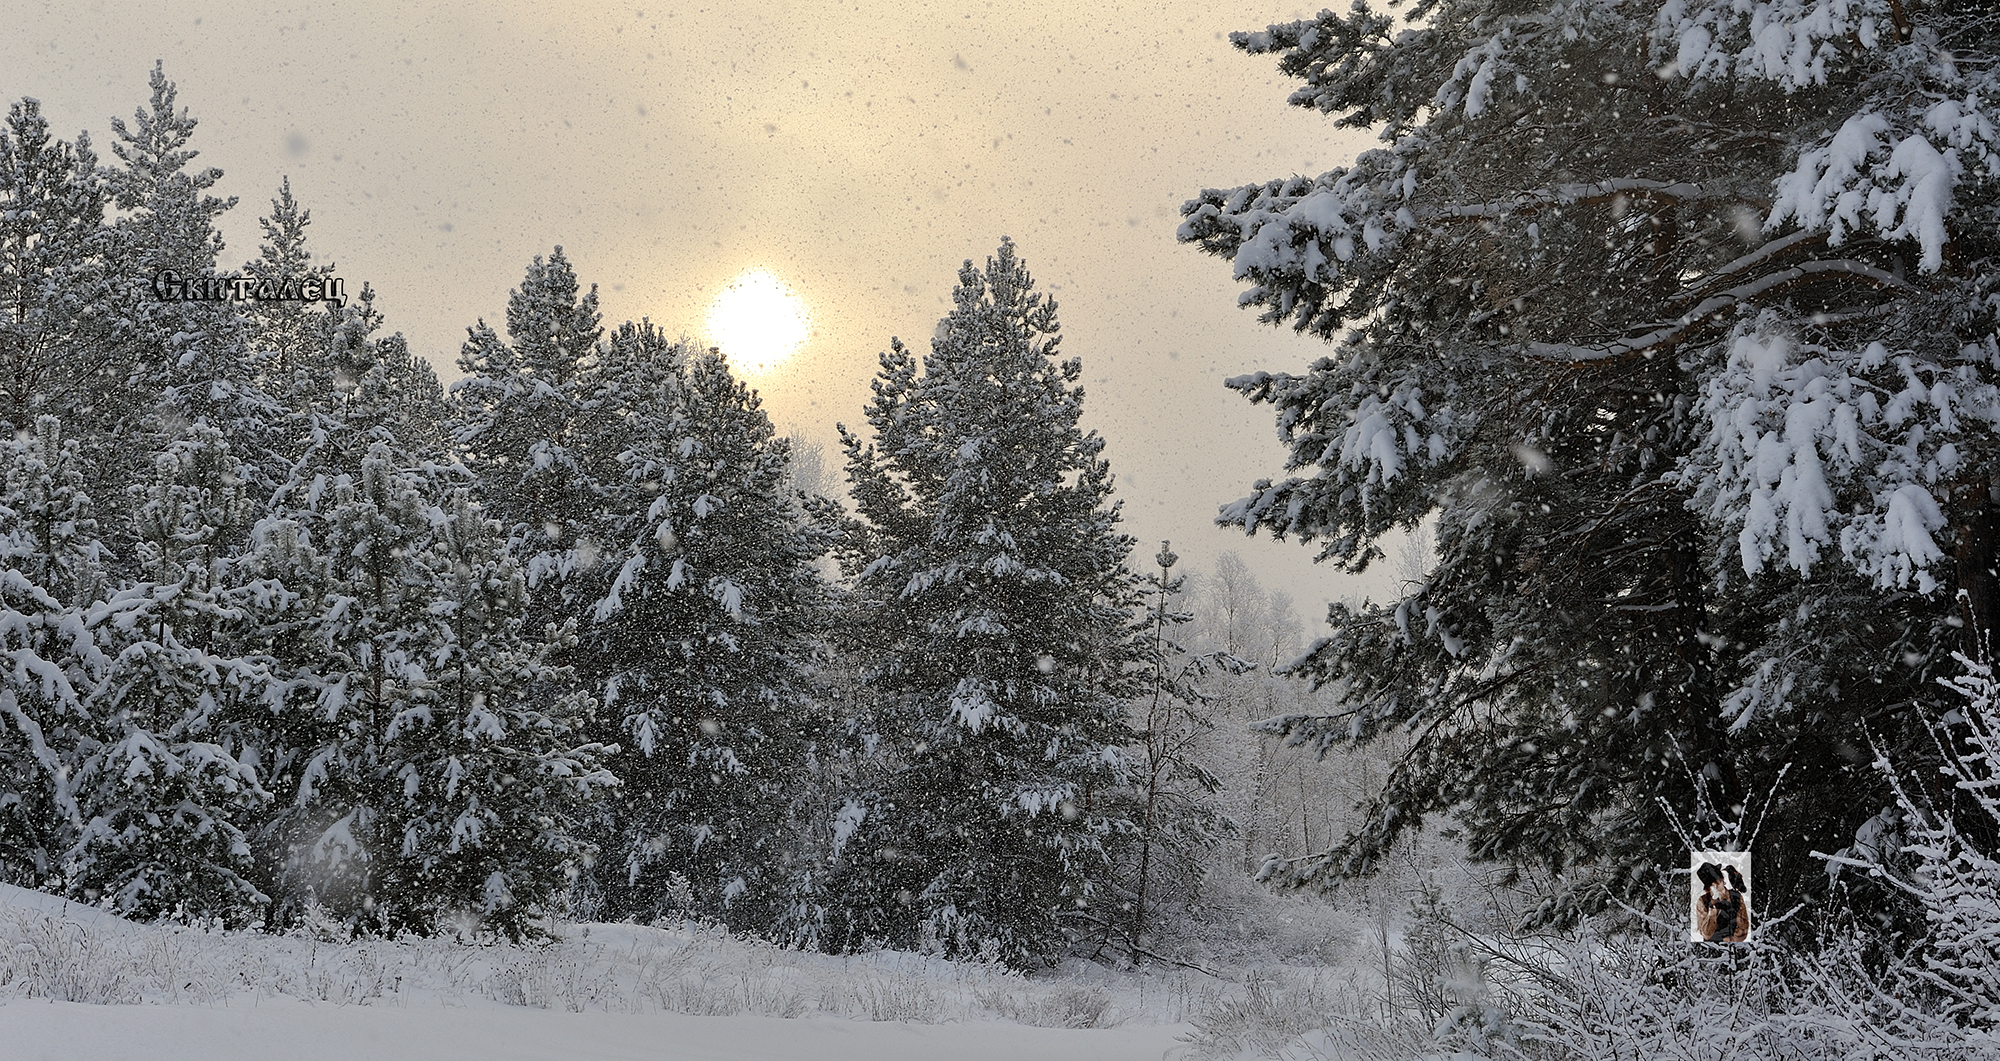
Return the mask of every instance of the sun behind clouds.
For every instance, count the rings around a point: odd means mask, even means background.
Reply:
[[[739,275],[718,294],[710,307],[706,327],[711,340],[740,372],[754,374],[770,370],[797,351],[809,336],[810,318],[804,300],[769,272],[758,268]]]

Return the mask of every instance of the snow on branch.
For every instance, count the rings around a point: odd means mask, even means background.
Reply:
[[[1240,304],[1268,307],[1261,319],[1270,324],[1294,317],[1296,329],[1330,335],[1346,317],[1346,305],[1335,297],[1368,255],[1389,255],[1407,234],[1433,221],[1491,221],[1547,208],[1608,202],[1626,196],[1683,204],[1701,202],[1760,203],[1733,185],[1626,178],[1564,184],[1479,203],[1415,204],[1416,173],[1386,151],[1364,154],[1363,165],[1352,171],[1334,171],[1312,182],[1300,177],[1225,191],[1210,190],[1184,205],[1179,238],[1233,262],[1235,278],[1254,282],[1239,298]],[[1841,274],[1883,288],[1908,290],[1908,283],[1890,273],[1857,260],[1811,261],[1714,292],[1682,316],[1636,335],[1601,344],[1527,342],[1520,348],[1534,358],[1579,361],[1622,357],[1662,347],[1717,313],[1799,282]],[[1777,239],[1705,276],[1690,292],[1691,296],[1822,236],[1802,232]],[[1918,223],[1942,233],[1942,220]],[[1920,206],[1938,202],[1918,196]]]
[[[1696,283],[1690,286],[1680,297],[1689,298],[1700,294],[1727,278],[1743,274],[1792,250],[1824,241],[1826,237],[1824,233],[1800,231],[1768,241],[1749,252],[1708,272]]]
[[[1850,117],[1821,145],[1802,152],[1794,169],[1778,178],[1767,230],[1792,220],[1808,230],[1826,230],[1830,244],[1838,246],[1851,231],[1872,227],[1888,240],[1915,239],[1923,251],[1920,266],[1925,273],[1940,270],[1949,236],[1947,221],[1955,206],[1954,188],[1969,176],[1968,163],[1977,164],[1990,177],[2000,176],[2000,136],[1996,136],[1996,120],[1975,90],[1962,101],[1946,97],[1918,113],[1905,113],[1897,120],[1874,109]]]
[[[1269,324],[1297,316],[1297,329],[1330,333],[1343,319],[1342,307],[1328,302],[1365,256],[1386,252],[1402,234],[1420,223],[1407,204],[1417,190],[1416,172],[1395,152],[1378,150],[1362,154],[1354,168],[1334,170],[1315,179],[1297,177],[1227,190],[1207,189],[1181,207],[1185,220],[1176,233],[1182,242],[1196,242],[1207,252],[1233,261],[1235,278],[1255,283],[1239,300],[1240,304],[1269,306],[1262,319]]]
[[[1856,572],[1881,587],[1914,586],[1927,594],[1938,586],[1930,570],[1946,557],[1936,538],[1947,523],[1933,492],[1964,465],[1968,435],[2000,427],[2000,389],[1978,378],[1970,366],[1933,364],[1908,354],[1895,357],[1879,342],[1858,350],[1829,349],[1800,342],[1769,316],[1738,330],[1727,349],[1725,370],[1710,377],[1698,410],[1709,428],[1680,477],[1693,491],[1692,507],[1707,514],[1726,538],[1733,533],[1736,565],[1751,577],[1773,564],[1809,577],[1825,550],[1835,547]]]
[[[1735,79],[1775,81],[1786,93],[1827,84],[1828,63],[1838,64],[1846,50],[1871,50],[1894,45],[1905,18],[1897,9],[1896,0],[1671,0],[1661,6],[1651,37],[1656,61],[1671,59],[1671,68],[1683,77],[1722,82]]]

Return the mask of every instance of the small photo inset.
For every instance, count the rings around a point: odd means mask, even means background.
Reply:
[[[1748,940],[1751,916],[1751,855],[1746,852],[1706,851],[1691,853],[1690,920],[1691,941],[1739,943]]]

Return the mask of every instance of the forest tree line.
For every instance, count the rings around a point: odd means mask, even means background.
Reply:
[[[928,352],[892,343],[842,453],[849,505],[794,489],[789,448],[724,361],[636,323],[608,330],[560,253],[531,265],[499,328],[473,327],[449,392],[381,321],[366,289],[338,314],[287,303],[168,302],[108,294],[160,273],[217,275],[215,171],[190,168],[189,121],[156,70],[151,104],[114,129],[114,165],[50,136],[31,101],[13,108],[1,164],[7,537],[3,755],[23,786],[0,797],[0,852],[8,877],[164,910],[246,903],[277,925],[314,903],[383,932],[470,916],[511,932],[556,896],[610,916],[652,916],[671,903],[787,940],[831,947],[924,946],[1032,965],[1079,938],[1141,938],[1154,860],[1192,857],[1226,830],[1217,760],[1192,753],[1219,715],[1206,700],[1277,661],[1188,634],[1173,565],[1120,533],[1101,439],[1080,427],[1079,369],[1012,244],[964,270]],[[1991,876],[1996,827],[1976,708],[1966,707],[2000,621],[2000,116],[1992,4],[1723,2],[1557,5],[1421,0],[1402,13],[1356,8],[1232,37],[1300,82],[1288,101],[1382,138],[1348,167],[1196,193],[1177,236],[1228,263],[1261,320],[1327,341],[1309,367],[1239,375],[1228,386],[1273,410],[1290,459],[1220,513],[1225,526],[1310,543],[1337,569],[1366,571],[1396,536],[1431,527],[1436,546],[1394,599],[1333,604],[1326,632],[1285,668],[1313,687],[1273,685],[1262,730],[1308,752],[1387,751],[1357,819],[1243,856],[1266,881],[1322,887],[1375,872],[1419,829],[1440,828],[1538,888],[1529,921],[1549,927],[1675,903],[1690,848],[1754,849],[1760,904],[1818,909],[1911,940],[1939,922],[1991,925],[1933,901],[1942,850]],[[315,276],[300,208],[282,191],[248,276]]]
[[[1329,834],[1320,777],[1244,728],[1304,694],[1270,674],[1300,648],[1301,623],[1225,555],[1198,632],[1170,549],[1146,560],[1120,531],[1101,439],[1080,427],[1079,362],[1060,356],[1058,321],[1011,245],[960,272],[953,307],[928,355],[891,345],[858,430],[841,436],[848,491],[830,481],[816,445],[803,465],[724,358],[639,321],[609,329],[560,248],[530,265],[499,326],[471,326],[450,388],[385,325],[368,286],[346,299],[343,279],[306,245],[310,214],[285,184],[262,219],[257,258],[229,270],[216,221],[236,203],[210,194],[220,171],[194,167],[194,123],[157,67],[148,104],[114,128],[113,163],[52,136],[35,100],[14,104],[0,141],[3,426],[0,497],[7,667],[0,697],[0,879],[131,913],[284,929],[307,919],[365,932],[534,932],[545,917],[703,917],[800,946],[922,947],[1034,965],[1075,946],[1142,947],[1150,915],[1187,904],[1211,862],[1245,873]]]

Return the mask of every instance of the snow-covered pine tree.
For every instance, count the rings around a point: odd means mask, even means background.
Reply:
[[[243,466],[254,494],[261,503],[289,474],[284,452],[286,410],[260,386],[261,372],[250,345],[252,326],[241,302],[226,300],[159,299],[153,282],[169,275],[184,283],[215,281],[224,244],[215,222],[237,202],[208,194],[222,174],[218,168],[189,169],[198,152],[187,147],[198,123],[182,108],[176,109],[177,90],[157,63],[150,76],[150,102],[136,111],[132,125],[115,119],[113,152],[124,165],[109,170],[110,186],[123,213],[113,225],[111,263],[121,274],[122,311],[131,319],[132,367],[126,383],[129,421],[114,426],[115,437],[126,440],[105,455],[121,467],[99,469],[119,490],[145,479],[150,472],[139,455],[158,451],[181,434],[185,424],[205,423],[222,430]]]
[[[87,450],[66,431],[60,418],[45,415],[36,419],[31,430],[17,434],[8,452],[3,501],[35,545],[33,553],[21,559],[22,569],[35,584],[44,588],[66,607],[84,608],[104,592],[106,551],[100,539],[96,505],[89,492]]]
[[[584,452],[604,453],[622,435],[621,479],[609,485],[596,532],[605,543],[604,587],[586,615],[579,664],[604,702],[598,730],[622,749],[610,762],[625,789],[605,807],[604,858],[598,874],[610,915],[649,917],[671,912],[665,881],[678,874],[692,886],[693,911],[753,932],[785,934],[810,870],[799,861],[800,794],[829,728],[815,678],[828,591],[814,562],[829,546],[788,491],[789,443],[776,435],[757,398],[713,351],[694,355],[648,326],[626,325],[606,344],[593,403],[600,408]]]
[[[1365,6],[1232,38],[1305,83],[1290,99],[1385,141],[1335,172],[1204,192],[1185,207],[1180,237],[1232,262],[1248,305],[1335,345],[1303,374],[1258,372],[1230,381],[1247,398],[1276,405],[1292,474],[1225,508],[1223,523],[1321,543],[1321,557],[1358,571],[1386,532],[1438,513],[1436,569],[1402,601],[1330,613],[1333,629],[1301,671],[1342,692],[1343,710],[1275,719],[1273,727],[1320,748],[1404,728],[1416,737],[1354,835],[1272,872],[1291,881],[1368,870],[1410,825],[1453,812],[1478,857],[1543,862],[1589,892],[1647,899],[1678,844],[1659,807],[1708,808],[1706,828],[1761,816],[1760,886],[1776,909],[1821,879],[1806,851],[1837,846],[1888,799],[1868,774],[1860,720],[1873,717],[1900,754],[1924,744],[1908,703],[1937,707],[1933,684],[1962,625],[1990,631],[1997,606],[1995,268],[2000,170],[2000,21],[1992,4],[1706,0],[1613,4],[1415,0],[1399,18]],[[1797,765],[1770,808],[1760,804],[1787,763]],[[1580,906],[1557,897],[1542,914],[1567,917]]]
[[[480,498],[507,531],[512,548],[527,572],[538,618],[570,613],[563,584],[565,573],[593,560],[590,543],[578,553],[579,537],[586,535],[596,506],[597,481],[577,461],[573,439],[580,428],[578,401],[602,332],[595,288],[579,297],[579,283],[560,246],[545,261],[537,255],[519,288],[511,291],[506,312],[509,342],[503,342],[483,320],[470,329],[458,362],[465,376],[450,388],[455,408],[453,430],[465,464],[476,476]]]
[[[334,391],[343,396],[361,395],[367,372],[374,372],[393,386],[357,402],[345,399],[330,403],[344,409],[338,421],[351,439],[360,439],[355,427],[368,424],[370,433],[386,432],[424,464],[449,464],[453,455],[453,410],[434,368],[427,359],[412,352],[401,332],[374,339],[383,324],[383,316],[374,306],[375,292],[365,281],[353,312],[343,313],[333,330],[331,362],[334,366]],[[366,362],[355,362],[346,351],[367,350]]]
[[[238,648],[243,657],[261,660],[282,692],[274,696],[255,734],[247,734],[238,760],[255,768],[268,799],[240,821],[249,842],[253,864],[248,877],[270,901],[265,920],[273,928],[294,924],[317,895],[312,875],[311,848],[333,816],[331,800],[319,798],[327,777],[324,753],[338,754],[343,723],[337,708],[329,719],[324,699],[343,676],[326,665],[327,643],[323,624],[330,601],[330,566],[308,537],[309,514],[284,504],[280,495],[279,511],[260,520],[252,531],[251,546],[236,562],[242,627]]]
[[[325,401],[335,386],[327,353],[338,317],[325,303],[309,304],[299,301],[261,299],[248,307],[252,326],[252,346],[262,389],[287,409],[289,420],[283,451],[292,461],[301,456],[310,438],[311,411],[315,403]],[[287,176],[268,216],[259,219],[264,236],[257,258],[245,264],[241,274],[282,294],[286,288],[305,280],[330,278],[336,270],[332,263],[315,263],[306,247],[306,231],[311,215],[294,197]]]
[[[132,498],[137,579],[90,607],[89,623],[109,660],[88,694],[91,739],[71,780],[84,828],[66,860],[67,888],[133,916],[218,917],[238,924],[258,920],[267,898],[254,884],[252,851],[243,828],[266,798],[255,764],[270,718],[286,692],[263,658],[243,653],[244,620],[237,564],[257,508],[243,469],[219,430],[199,423],[156,457],[154,475]]]
[[[382,321],[365,286],[358,300],[338,314],[316,356],[329,384],[301,410],[304,451],[252,531],[249,547],[239,559],[244,656],[262,657],[283,689],[252,755],[270,799],[247,826],[255,865],[254,881],[272,900],[268,921],[274,925],[294,924],[312,902],[324,901],[358,923],[369,913],[351,877],[366,872],[360,861],[342,858],[344,849],[323,842],[369,791],[355,720],[347,709],[352,672],[335,657],[327,620],[337,605],[335,564],[327,554],[329,492],[360,466],[376,443],[383,443],[417,464],[444,459],[443,444],[406,446],[404,439],[424,436],[424,425],[413,422],[403,396],[422,380],[406,377],[402,344],[373,337]]]
[[[353,924],[378,927],[419,922],[433,910],[400,908],[407,895],[378,896],[378,878],[400,850],[400,834],[391,815],[399,792],[383,732],[425,683],[390,667],[423,669],[422,646],[405,646],[402,630],[418,626],[433,573],[422,559],[433,528],[420,457],[401,446],[394,363],[383,357],[366,302],[349,308],[333,338],[331,368],[342,383],[316,410],[310,446],[259,526],[252,567],[261,586],[260,632],[281,674],[294,688],[272,728],[265,782],[274,797],[272,814],[258,825],[255,845],[274,900],[273,923],[290,923],[315,901]]]
[[[75,436],[86,436],[116,415],[112,399],[125,384],[129,346],[118,341],[117,315],[106,313],[109,191],[86,133],[70,145],[52,137],[37,100],[25,99],[12,105],[0,135],[0,420],[0,429],[10,434],[32,430],[38,416],[61,413]]]
[[[675,409],[683,385],[685,348],[648,322],[627,322],[609,334],[569,381],[563,398],[570,416],[561,429],[565,464],[586,490],[572,495],[561,530],[570,547],[545,553],[551,614],[578,618],[581,630],[588,631],[593,607],[609,593],[617,577],[638,551],[637,541],[649,530],[647,513],[660,493],[661,482],[627,475],[627,464],[639,449],[659,444],[679,429]],[[584,685],[601,690],[607,671],[590,661],[602,640],[587,637],[574,653]],[[470,381],[460,381],[453,401],[466,402]]]
[[[86,608],[101,578],[102,549],[97,542],[91,502],[84,488],[81,446],[64,436],[56,418],[44,416],[29,431],[0,443],[0,594],[0,769],[0,882],[60,892],[65,886],[65,858],[74,847],[83,822],[75,796],[74,780],[81,762],[94,746],[97,726],[89,711],[89,695],[109,665],[87,621]]]
[[[469,498],[432,425],[413,412],[408,389],[434,379],[396,337],[371,338],[379,320],[365,296],[335,328],[333,370],[342,383],[322,411],[312,445],[260,530],[256,562],[274,658],[294,687],[268,758],[267,783],[282,809],[258,829],[283,920],[315,900],[356,925],[376,930],[431,932],[460,920],[519,936],[568,889],[570,874],[589,854],[577,838],[576,821],[596,791],[613,783],[582,731],[590,704],[547,659],[557,645],[524,629],[524,579],[497,530]]]
[[[1133,542],[1120,533],[1101,438],[1081,428],[1080,360],[1054,361],[1059,336],[1054,304],[1038,294],[1011,241],[1005,239],[982,272],[968,260],[928,356],[921,359],[897,340],[885,354],[867,414],[872,441],[840,429],[861,524],[843,549],[857,588],[855,641],[867,668],[886,774],[844,847],[850,944],[874,937],[898,946],[934,945],[953,955],[993,954],[1020,967],[1051,960],[1065,944],[1064,914],[1089,906],[1106,880],[1105,839],[1132,824],[1106,815],[1101,796],[1128,781],[1127,671],[1141,653],[1132,623],[1138,595],[1125,562]]]
[[[584,731],[594,703],[551,658],[575,634],[567,627],[554,639],[533,636],[526,627],[527,585],[519,565],[508,555],[498,522],[486,518],[464,488],[451,490],[424,559],[435,582],[431,587],[406,586],[406,591],[427,590],[426,622],[411,631],[424,641],[425,649],[410,660],[428,672],[408,671],[402,686],[410,691],[382,733],[403,798],[388,813],[400,828],[401,848],[379,875],[381,893],[430,910],[417,924],[434,924],[447,914],[471,918],[516,940],[534,931],[531,919],[551,912],[596,854],[583,835],[583,816],[618,783],[601,765],[609,749],[590,741]]]
[[[315,727],[295,802],[320,827],[309,848],[295,855],[319,902],[338,914],[374,928],[429,931],[440,911],[419,891],[392,888],[391,875],[403,847],[401,757],[389,734],[405,711],[424,709],[431,697],[425,628],[435,572],[426,561],[435,506],[428,501],[423,476],[390,440],[375,440],[350,467],[319,464],[310,452],[300,471],[312,476],[306,493],[315,499],[301,521],[328,566],[319,676],[324,684],[306,722],[331,724]]]

